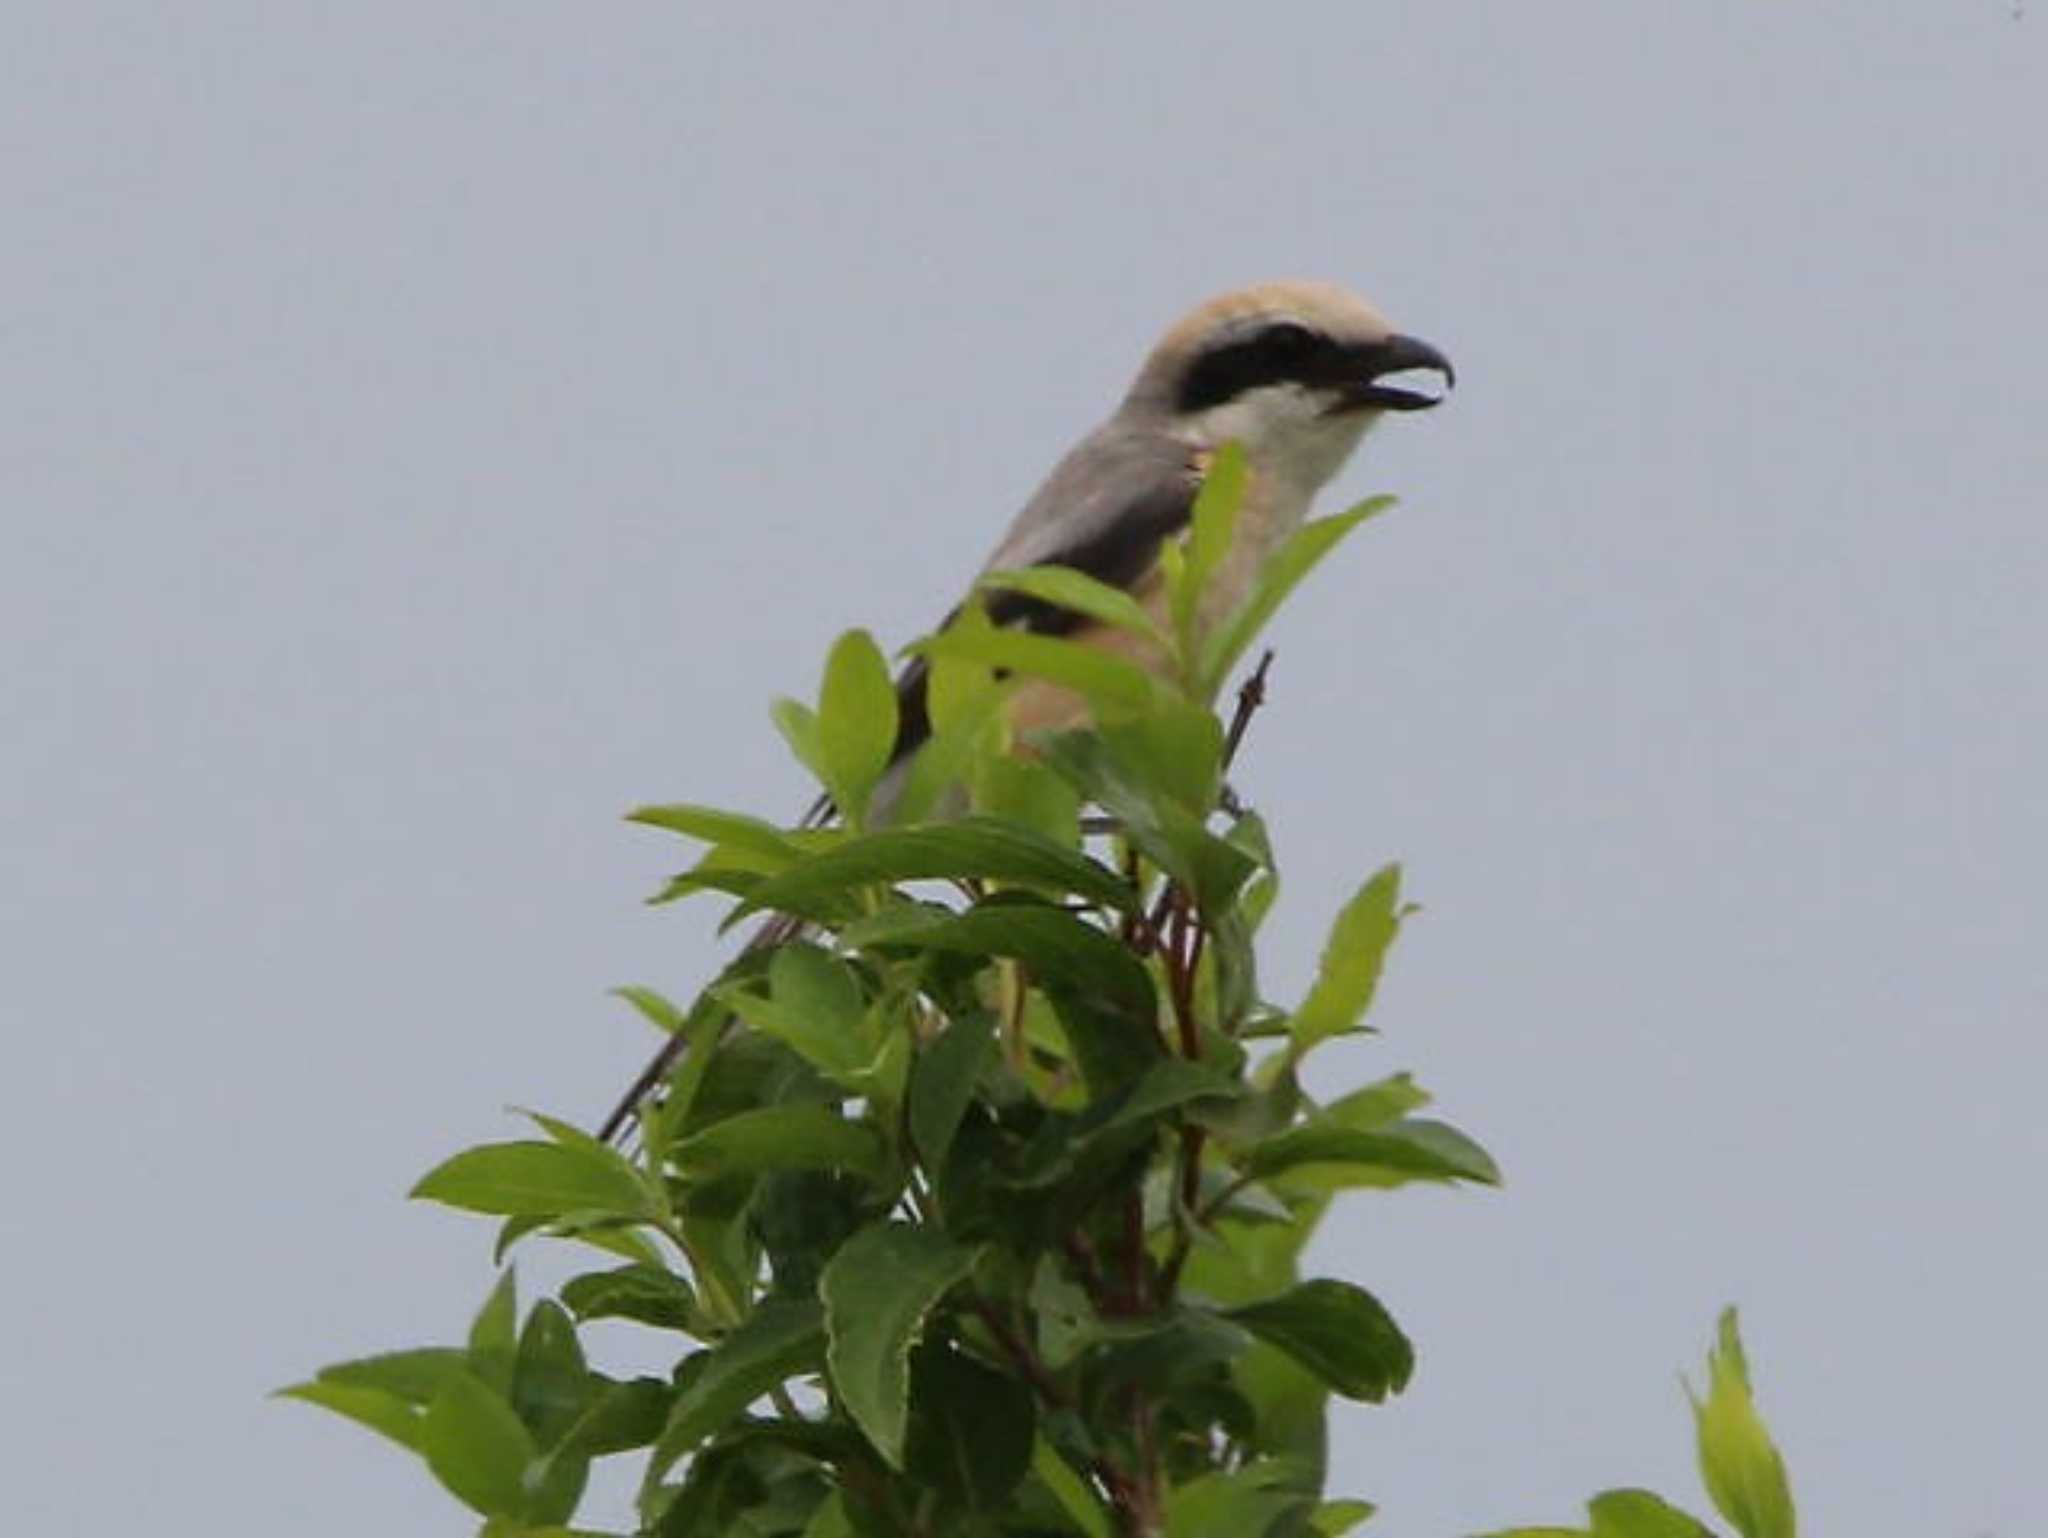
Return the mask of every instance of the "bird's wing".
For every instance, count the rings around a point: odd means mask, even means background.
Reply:
[[[1023,509],[983,568],[984,572],[1053,565],[1074,569],[1113,587],[1129,590],[1153,567],[1163,541],[1188,525],[1200,479],[1200,462],[1191,450],[1156,433],[1132,433],[1113,422],[1090,436],[1065,457]],[[1057,637],[1077,627],[1083,616],[1038,598],[1011,591],[994,591],[983,600],[991,621]],[[899,730],[894,757],[901,761],[928,737],[927,666],[921,657],[912,661],[898,678]]]

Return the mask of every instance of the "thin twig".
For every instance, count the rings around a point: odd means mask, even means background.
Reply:
[[[1125,1312],[1131,1316],[1141,1315],[1146,1309],[1146,1287],[1147,1251],[1142,1192],[1134,1187],[1125,1194],[1123,1217]]]
[[[1227,731],[1221,765],[1226,771],[1231,766],[1242,743],[1252,717],[1265,702],[1267,677],[1276,654],[1270,648],[1263,652],[1257,665],[1240,687],[1233,719]]]
[[[1042,1400],[1050,1407],[1062,1409],[1071,1405],[1071,1398],[1029,1344],[1012,1328],[992,1302],[978,1297],[972,1300],[972,1306],[1005,1353],[1010,1357]]]

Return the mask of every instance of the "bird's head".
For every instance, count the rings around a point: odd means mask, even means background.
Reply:
[[[1125,407],[1160,419],[1175,436],[1202,450],[1236,439],[1251,461],[1315,488],[1334,475],[1366,429],[1384,412],[1433,408],[1455,381],[1451,363],[1434,346],[1398,331],[1367,301],[1334,284],[1274,281],[1215,297],[1186,316],[1155,346],[1131,391]],[[1438,375],[1441,386],[1429,389],[1418,376]]]

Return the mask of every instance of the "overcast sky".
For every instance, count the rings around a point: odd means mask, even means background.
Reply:
[[[680,849],[616,815],[660,798],[792,811],[806,794],[764,715],[850,623],[902,643],[941,612],[1056,454],[1115,400],[1156,331],[1211,290],[1281,274],[1341,279],[1456,357],[1462,388],[1446,410],[1385,425],[1328,500],[1395,490],[1405,506],[1353,539],[1283,619],[1274,692],[1237,779],[1271,818],[1288,885],[1272,931],[1271,992],[1292,998],[1350,885],[1392,856],[1425,907],[1396,954],[1375,1040],[1330,1052],[1326,1087],[1409,1066],[1507,1168],[1504,1192],[1353,1200],[1319,1258],[1377,1290],[1419,1341],[1421,1370],[1403,1400],[1340,1412],[1335,1487],[1382,1502],[1376,1533],[1417,1538],[1570,1517],[1598,1487],[1646,1482],[1699,1507],[1678,1369],[1697,1364],[1718,1307],[1735,1300],[1811,1532],[2013,1537],[2038,1532],[2048,1248],[2043,1219],[2048,735],[2048,19],[2008,0],[946,7],[424,4],[30,3],[0,49],[1,834],[10,1196],[0,1207],[12,1526],[23,1532],[465,1533],[470,1519],[395,1449],[267,1391],[332,1358],[456,1337],[488,1285],[488,1223],[401,1200],[420,1171],[464,1143],[513,1134],[512,1102],[595,1119],[650,1044],[607,986],[642,981],[685,994],[717,963],[713,906],[641,907]]]

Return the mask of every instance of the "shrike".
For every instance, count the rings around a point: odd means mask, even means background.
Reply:
[[[1243,449],[1247,477],[1229,554],[1206,586],[1200,624],[1212,623],[1233,611],[1249,593],[1264,562],[1304,520],[1315,494],[1338,472],[1380,414],[1432,408],[1442,397],[1396,379],[1419,372],[1439,374],[1446,390],[1455,382],[1451,363],[1435,346],[1396,331],[1372,305],[1337,285],[1309,282],[1271,282],[1220,295],[1185,316],[1155,345],[1118,408],[1064,456],[1017,517],[984,566],[984,573],[1043,565],[1066,566],[1132,593],[1157,618],[1164,619],[1165,593],[1158,552],[1189,526],[1195,496],[1214,451],[1235,440]],[[1018,593],[997,591],[983,598],[991,622],[1067,637],[1154,663],[1143,639]],[[1007,707],[1018,730],[1072,725],[1086,713],[1078,696],[1051,684],[1028,681],[1018,688]],[[922,660],[908,666],[899,682],[901,722],[895,756],[900,764],[929,733]],[[650,1064],[600,1131],[607,1140],[620,1129],[666,1072],[683,1039],[678,1034]]]

